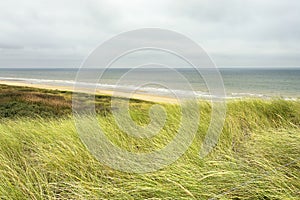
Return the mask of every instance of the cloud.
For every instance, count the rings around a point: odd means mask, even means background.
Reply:
[[[40,1],[34,0],[22,1],[13,0],[0,2],[0,22],[0,67],[36,67],[42,66],[51,67],[78,67],[81,61],[99,44],[114,35],[124,31],[147,27],[159,27],[173,30],[183,33],[203,46],[219,66],[246,66],[250,65],[259,66],[300,66],[300,2],[296,0],[268,0],[264,1],[254,0],[200,0],[178,1],[164,0],[158,1],[136,0],[124,1],[120,0],[104,1],[82,0]]]

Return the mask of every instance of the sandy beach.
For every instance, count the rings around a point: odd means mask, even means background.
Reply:
[[[21,81],[6,81],[0,80],[0,84],[15,86],[33,87],[34,88],[46,89],[64,91],[69,91],[73,92],[74,88],[71,86],[64,86],[52,85],[42,84],[28,83]],[[178,104],[178,100],[174,98],[161,96],[149,94],[133,94],[130,99],[134,99],[148,101],[160,103],[177,104]],[[101,95],[106,95],[111,96],[113,95],[119,97],[123,97],[128,98],[129,93],[122,92],[118,92],[114,94],[114,91],[110,90],[98,90],[100,89],[96,90],[96,94]]]

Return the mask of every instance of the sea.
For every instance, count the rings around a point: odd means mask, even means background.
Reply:
[[[166,68],[147,68],[139,69],[117,68],[105,69],[95,68],[81,70],[79,74],[79,69],[71,68],[4,68],[0,68],[0,80],[4,81],[25,82],[25,83],[51,85],[72,86],[79,83],[88,87],[97,87],[98,89],[131,91],[135,90],[138,93],[144,93],[156,95],[167,96],[174,91],[183,95],[195,94],[200,98],[209,98],[210,92],[203,78],[195,69],[189,68],[175,68],[171,70]],[[223,80],[226,98],[242,98],[246,97],[263,98],[281,98],[289,100],[299,100],[300,96],[300,68],[238,68],[219,68],[218,70]]]

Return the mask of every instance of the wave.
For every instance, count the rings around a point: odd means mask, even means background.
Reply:
[[[234,92],[229,95],[225,96],[218,96],[212,95],[208,92],[200,91],[183,90],[163,88],[151,87],[141,87],[134,85],[119,85],[99,83],[83,82],[78,82],[71,80],[60,80],[40,79],[26,78],[4,77],[0,77],[0,80],[5,81],[30,83],[31,84],[43,84],[50,85],[65,86],[85,88],[89,89],[94,88],[101,90],[112,90],[118,92],[131,92],[143,94],[150,94],[164,96],[179,98],[187,98],[194,97],[202,99],[218,99],[222,98],[229,99],[236,99],[248,97],[263,98],[269,98],[271,97],[263,94],[252,93],[248,93],[240,92],[241,93]],[[297,98],[285,97],[282,99],[289,100],[297,100]]]
[[[231,93],[232,96],[236,96],[251,97],[258,97],[263,98],[268,96],[262,94],[248,93]]]

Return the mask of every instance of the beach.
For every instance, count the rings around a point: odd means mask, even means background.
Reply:
[[[64,91],[68,91],[73,92],[75,87],[71,86],[67,86],[51,85],[32,83],[28,83],[20,81],[6,81],[0,80],[0,84],[8,85],[13,86],[19,86],[36,88],[54,90]],[[153,102],[162,103],[174,104],[178,104],[178,100],[174,98],[156,95],[150,94],[134,94],[129,98],[140,100]],[[95,95],[106,95],[111,96],[115,95],[114,91],[101,89],[102,90],[97,89],[95,93]],[[116,97],[128,97],[129,94],[124,92],[118,92]],[[84,91],[84,90],[85,89],[81,90]]]
[[[209,99],[211,96],[204,80],[192,68],[180,68],[175,70],[186,79],[179,79],[175,76],[169,75],[169,70],[164,68],[160,69],[140,69],[128,78],[122,78],[123,75],[129,73],[129,69],[107,69],[104,74],[102,69],[88,69],[81,72],[86,78],[76,78],[79,69],[73,68],[70,69],[66,68],[44,69],[37,68],[19,69],[11,69],[5,68],[0,70],[0,80],[8,84],[23,84],[28,83],[33,86],[39,85],[39,87],[55,88],[69,90],[73,88],[74,84],[81,84],[86,87],[101,89],[100,93],[110,94],[114,91],[137,91],[134,96],[145,100],[150,98],[154,101],[167,102],[172,102],[173,94],[168,90],[171,89],[181,96],[191,96],[196,95],[197,98],[204,99]],[[224,89],[226,93],[226,98],[230,99],[237,98],[260,98],[267,99],[271,98],[294,99],[300,98],[300,92],[299,88],[300,82],[300,69],[296,68],[293,69],[289,68],[268,68],[255,69],[243,68],[219,68],[224,84]],[[98,79],[102,71],[103,74],[100,79]]]
[[[300,200],[300,11],[300,1],[293,0],[253,1],[119,1],[32,1],[2,0],[0,4],[1,9],[0,56],[0,200],[62,200],[66,199],[83,200],[207,200]]]

